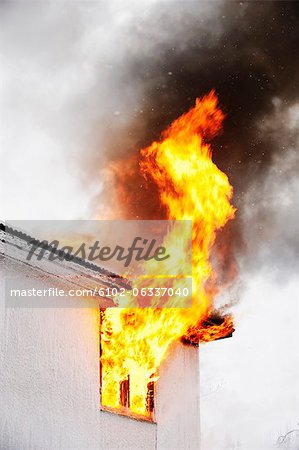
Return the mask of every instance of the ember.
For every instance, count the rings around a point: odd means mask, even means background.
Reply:
[[[198,346],[200,342],[208,342],[212,341],[226,338],[231,337],[234,331],[233,322],[231,315],[223,316],[225,317],[215,314],[214,314],[204,320],[197,325],[189,328],[185,336],[182,337],[181,341],[185,344]]]

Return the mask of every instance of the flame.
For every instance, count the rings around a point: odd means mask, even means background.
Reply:
[[[200,331],[200,325],[212,311],[216,277],[209,260],[211,249],[215,241],[217,230],[221,229],[234,215],[235,211],[230,202],[232,195],[232,188],[226,175],[213,163],[211,148],[207,141],[220,132],[224,116],[217,104],[217,94],[213,91],[201,99],[197,99],[194,107],[174,121],[162,134],[161,139],[140,151],[140,169],[146,178],[151,178],[158,187],[161,204],[166,208],[168,219],[192,220],[192,278],[193,292],[191,308],[148,308],[144,309],[114,308],[106,309],[103,315],[101,330],[102,405],[114,409],[121,409],[119,389],[120,382],[130,377],[130,412],[144,416],[149,415],[146,406],[147,387],[149,382],[157,380],[157,369],[164,358],[171,343],[192,330],[191,335],[197,327],[196,334],[204,336],[205,340],[212,339],[216,332],[215,328],[209,337],[208,331]],[[180,245],[180,251],[184,252],[189,236],[170,236],[170,244],[174,246]],[[169,299],[169,306],[173,306],[173,299]],[[224,329],[229,328],[229,323],[224,323]]]

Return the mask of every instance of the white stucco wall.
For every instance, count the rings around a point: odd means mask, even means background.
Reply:
[[[5,275],[18,274],[18,287],[27,287],[29,278],[31,285],[34,276],[34,287],[42,289],[54,286],[53,277],[46,278],[37,271],[35,278],[34,269],[13,259],[8,260],[4,271],[4,263],[0,264],[1,299],[0,344],[1,369],[0,382],[0,449],[15,450],[39,449],[44,450],[82,449],[177,450],[199,450],[199,372],[198,349],[176,343],[172,346],[169,357],[164,361],[159,370],[160,378],[157,383],[156,424],[138,421],[106,412],[100,411],[99,386],[99,307],[78,307],[81,299],[69,298],[70,308],[48,308],[8,307],[5,298]],[[63,285],[64,276],[58,282]],[[49,305],[53,298],[49,298]]]
[[[174,342],[171,347],[168,356],[162,363],[159,369],[159,373],[160,377],[157,383],[156,391],[157,445],[158,450],[200,450],[200,409],[199,386],[199,351],[198,347],[186,346],[178,342]]]
[[[142,449],[151,450],[155,448],[156,432],[156,425],[134,420],[99,411],[99,335],[98,330],[99,312],[97,308],[42,308],[5,308],[4,280],[2,272],[1,281],[1,333],[0,422],[0,448],[6,450],[45,449]]]

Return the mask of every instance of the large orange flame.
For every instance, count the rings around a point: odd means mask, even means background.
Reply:
[[[192,308],[185,308],[107,309],[103,315],[101,331],[102,405],[116,409],[120,408],[120,383],[130,375],[130,409],[132,413],[147,416],[146,399],[148,382],[156,380],[158,367],[167,354],[167,350],[173,341],[185,335],[190,328],[198,326],[211,312],[216,275],[213,271],[209,258],[216,236],[216,231],[222,228],[228,220],[234,217],[234,209],[230,202],[232,195],[232,188],[226,175],[218,169],[212,160],[211,148],[207,142],[220,131],[224,116],[217,104],[217,97],[213,91],[206,96],[196,100],[195,106],[172,123],[162,135],[161,140],[140,151],[140,168],[145,177],[151,177],[158,187],[161,203],[166,207],[169,219],[193,220],[192,237],[192,273],[193,287]],[[188,236],[180,236],[179,240],[182,251],[187,240]],[[173,245],[177,244],[179,239],[172,239]]]

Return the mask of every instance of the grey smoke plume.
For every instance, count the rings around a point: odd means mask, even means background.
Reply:
[[[298,43],[298,14],[295,2],[267,2],[237,3],[233,2],[213,3],[211,9],[204,3],[206,9],[194,2],[175,3],[167,2],[150,9],[129,27],[132,47],[127,54],[123,77],[142,94],[141,105],[123,132],[132,137],[128,146],[121,133],[110,136],[109,149],[111,158],[122,158],[124,174],[128,156],[158,137],[160,132],[175,118],[194,104],[195,98],[215,88],[227,117],[224,126],[224,132],[214,143],[214,159],[218,166],[228,174],[235,189],[235,202],[238,207],[242,205],[247,187],[269,167],[274,156],[280,150],[270,134],[265,134],[260,126],[274,111],[273,99],[278,98],[283,106],[295,104],[298,99],[299,65],[294,57]],[[129,174],[120,181],[127,184],[128,198],[132,204],[131,215],[151,215],[152,190],[147,191],[140,179]]]
[[[128,163],[128,158],[156,138],[169,123],[194,104],[195,98],[215,88],[226,117],[223,134],[213,142],[214,160],[228,175],[235,190],[234,203],[241,209],[247,189],[268,168],[279,149],[273,138],[260,127],[262,121],[273,116],[275,107],[272,99],[276,98],[286,107],[296,103],[298,96],[299,65],[295,57],[298,43],[298,14],[295,2],[178,2],[170,1],[122,2],[115,0],[111,2],[92,3],[88,2],[31,3],[1,2],[4,97],[5,140],[19,159],[36,160],[42,170],[41,153],[47,148],[57,156],[58,183],[64,177],[66,186],[72,182],[69,178],[82,179],[80,190],[86,191],[86,198],[94,197],[93,207],[108,206],[106,200],[120,181],[123,195],[129,203],[126,213],[129,217],[151,217],[164,214],[158,207],[157,194],[151,185],[149,189],[138,174],[137,166]],[[120,180],[112,178],[107,166],[114,160],[122,168]],[[67,166],[58,169],[60,153],[67,156]],[[32,143],[23,148],[26,135]],[[103,187],[108,195],[101,195]]]
[[[246,251],[254,245],[261,249],[272,233],[279,234],[281,223],[273,220],[273,208],[280,208],[267,193],[271,183],[282,183],[286,180],[296,179],[297,168],[296,153],[297,149],[296,130],[298,119],[293,113],[299,100],[299,63],[294,57],[299,42],[298,29],[299,17],[295,2],[254,2],[250,3],[220,2],[203,3],[189,2],[180,3],[166,2],[158,5],[154,3],[128,23],[123,37],[126,57],[120,72],[121,80],[126,86],[133,86],[135,93],[131,102],[120,102],[117,113],[126,120],[118,119],[106,129],[104,149],[108,160],[117,166],[116,177],[108,182],[105,195],[96,199],[110,198],[109,192],[118,191],[115,201],[125,205],[125,216],[131,218],[155,218],[163,216],[155,186],[146,184],[138,171],[136,155],[139,149],[151,143],[170,122],[194,104],[195,98],[215,88],[226,117],[223,134],[212,142],[214,161],[229,177],[234,189],[234,203],[238,209],[237,219],[229,225],[221,239],[230,241],[230,255]],[[284,252],[289,252],[293,255],[288,261],[295,259],[295,247],[290,243],[295,236],[292,232],[283,243],[276,238],[278,248],[283,244]],[[254,221],[265,230],[263,235],[260,230],[250,237],[250,242],[243,242],[241,236],[244,226],[255,230]],[[288,216],[288,223],[294,223],[296,212],[290,213],[286,206],[281,208],[280,217]],[[276,170],[280,171],[280,179],[273,177]],[[91,152],[91,160],[94,164],[96,152]],[[294,164],[284,163],[291,158]],[[287,125],[293,121],[292,129]]]

